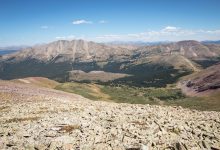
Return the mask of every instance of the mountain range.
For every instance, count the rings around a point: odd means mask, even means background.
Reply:
[[[132,56],[140,54],[143,55],[161,54],[165,55],[170,53],[170,55],[174,54],[179,54],[184,56],[188,58],[202,58],[215,57],[219,55],[220,53],[219,51],[220,45],[216,44],[205,44],[195,41],[190,40],[186,41],[175,42],[166,44],[158,44],[151,46],[135,46],[135,44],[130,43],[130,47],[134,48],[128,48],[129,46],[126,47],[125,44],[104,44],[92,42],[81,40],[74,40],[70,41],[64,40],[60,40],[47,44],[39,45],[28,48],[25,48],[21,51],[13,55],[5,56],[5,59],[13,57],[20,59],[18,60],[23,60],[29,58],[45,61],[49,61],[54,60],[64,61],[69,60],[67,61],[77,62],[82,61],[80,62],[95,61],[105,61],[114,58],[117,60],[121,59],[120,55],[124,58],[128,58],[128,56]]]
[[[206,44],[196,41],[191,40],[146,46],[141,46],[133,45],[127,46],[119,44],[104,44],[81,40],[74,40],[70,41],[64,40],[60,40],[51,43],[25,48],[22,50],[11,54],[0,56],[0,78],[5,79],[11,79],[32,76],[41,76],[46,77],[60,81],[69,80],[71,77],[71,71],[77,70],[81,70],[85,72],[94,71],[104,71],[114,73],[121,73],[133,75],[114,81],[115,82],[137,83],[142,85],[157,86],[157,84],[164,86],[175,81],[182,76],[183,76],[207,67],[219,61],[220,51],[220,45],[216,44]]]
[[[8,46],[0,47],[0,51],[3,50],[21,50],[30,46],[25,45],[21,45],[19,46]]]

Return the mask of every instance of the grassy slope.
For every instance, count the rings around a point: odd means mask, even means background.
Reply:
[[[103,86],[101,91],[109,95],[113,101],[120,102],[130,103],[143,104],[160,104],[170,100],[176,100],[180,98],[184,97],[179,90],[175,89],[157,88],[145,88],[131,87],[125,86],[117,87],[107,86]]]
[[[175,86],[170,85],[169,87],[163,88],[155,88],[139,87],[124,85],[102,85],[90,83],[79,83],[75,82],[59,83],[49,79],[40,77],[30,77],[28,78],[12,80],[12,82],[17,82],[25,84],[29,84],[38,86],[42,87],[53,88],[64,91],[81,95],[92,100],[96,100],[111,101],[119,103],[128,103],[141,104],[172,105],[202,110],[211,110],[220,111],[220,93],[215,93],[210,96],[206,97],[187,97],[182,94],[180,90],[175,88]]]
[[[29,78],[18,79],[10,80],[13,82],[20,83],[29,84],[42,87],[50,88],[54,88],[59,85],[59,82],[57,82],[53,80],[47,79],[49,78],[39,77],[27,77]]]
[[[64,83],[59,85],[54,89],[61,90],[67,92],[78,94],[83,96],[89,99],[94,100],[102,100],[109,101],[110,99],[109,95],[105,94],[106,93],[101,92],[101,90],[99,86],[94,84],[80,83],[68,82],[70,83]]]
[[[220,99],[220,94],[213,95],[210,97],[205,97],[201,98],[195,97],[187,97],[181,94],[181,92],[179,89],[167,88],[144,88],[124,86],[113,86],[101,85],[85,83],[64,83],[57,86],[56,89],[77,94],[81,95],[87,98],[94,100],[99,100],[112,101],[120,103],[124,103],[147,104],[152,104],[179,106],[196,109],[203,110],[211,110],[220,111],[220,104],[219,97]]]
[[[183,99],[179,101],[174,102],[170,102],[170,105],[178,105],[183,107],[195,109],[207,111],[220,111],[220,93],[217,93],[210,96],[204,97],[188,97]]]

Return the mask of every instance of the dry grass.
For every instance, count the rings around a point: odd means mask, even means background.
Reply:
[[[130,123],[136,124],[142,126],[147,125],[146,122],[134,121],[133,121]]]
[[[30,121],[35,121],[39,119],[41,117],[27,117],[23,118],[14,118],[6,120],[5,123],[10,123],[17,122]]]
[[[98,85],[94,84],[90,84],[89,86],[93,92],[94,93],[90,93],[91,95],[96,96],[101,100],[110,101],[112,101],[110,99],[111,97],[107,94],[103,93]]]
[[[84,108],[77,108],[73,107],[75,108],[70,108],[70,110],[68,111],[75,112],[84,111]]]
[[[47,107],[39,107],[39,109],[43,110],[47,110],[49,108]]]
[[[68,112],[73,111],[74,112],[78,110],[79,109],[70,109],[62,108],[58,108],[54,110],[42,109],[38,111],[34,111],[33,114],[40,114],[51,113],[55,113]]]
[[[52,113],[57,113],[59,111],[47,110],[42,110],[34,112],[34,114],[39,114]]]
[[[59,131],[62,132],[70,133],[71,132],[74,130],[82,128],[78,125],[65,125],[67,126],[62,126]]]
[[[59,85],[59,83],[55,81],[51,80],[47,78],[41,77],[26,77],[28,78],[18,79],[12,80],[13,82],[18,83],[22,83],[34,85],[42,87],[50,88],[54,88]]]
[[[65,83],[61,84],[55,88],[55,89],[67,92],[74,93],[80,95],[81,95],[86,98],[94,100],[109,100],[109,95],[105,94],[106,93],[101,92],[100,86],[99,86],[95,84],[90,84],[82,83],[70,82],[72,83],[68,82],[70,83]]]
[[[33,112],[33,114],[37,114],[52,113],[57,113],[66,112],[70,112],[83,111],[83,109],[75,108],[76,107],[73,108],[59,107],[50,108],[46,107],[39,107],[39,110]]]
[[[6,101],[11,100],[12,96],[12,95],[13,94],[9,93],[0,92],[0,99],[1,97],[0,101],[3,102],[1,101]]]
[[[92,71],[87,73],[85,72],[79,72],[74,70],[69,72],[69,80],[72,81],[97,81],[106,82],[114,80],[121,78],[127,77],[131,75],[119,73],[115,73],[100,71]]]
[[[0,112],[4,112],[9,111],[7,110],[11,107],[7,106],[0,106]]]

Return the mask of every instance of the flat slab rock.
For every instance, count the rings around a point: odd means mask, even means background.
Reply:
[[[103,150],[158,150],[156,149],[196,150],[207,149],[220,150],[220,113],[211,111],[209,112],[203,112],[194,110],[184,109],[180,107],[157,106],[145,105],[119,104],[106,102],[91,101],[80,96],[72,94],[68,94],[54,90],[44,89],[33,87],[16,88],[13,92],[6,89],[11,89],[9,84],[0,87],[1,100],[0,101],[0,149],[30,149],[41,150],[46,149],[50,150],[57,149],[71,149],[88,150],[92,149]],[[23,93],[20,89],[25,90]]]

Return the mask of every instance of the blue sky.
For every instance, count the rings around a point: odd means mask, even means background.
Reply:
[[[65,39],[69,40],[76,39],[83,39],[101,42],[118,40],[119,41],[174,41],[190,39],[199,40],[220,40],[220,0],[0,0],[0,46],[19,45],[31,45],[39,43],[44,43],[61,39]]]

